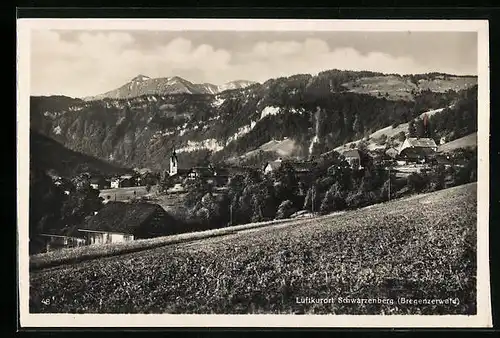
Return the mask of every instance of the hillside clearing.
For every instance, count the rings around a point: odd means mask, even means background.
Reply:
[[[248,313],[381,314],[476,314],[476,194],[477,184],[473,183],[407,199],[398,200],[330,217],[294,221],[279,229],[266,228],[261,231],[233,233],[231,237],[212,238],[193,243],[181,243],[121,256],[111,257],[32,272],[30,276],[30,312],[39,313]],[[426,305],[319,303],[301,303],[296,301],[297,297],[330,298],[379,298],[396,300],[400,297],[419,299],[457,299],[459,304]]]
[[[383,134],[388,138],[395,137],[394,142],[395,146],[399,146],[402,142],[397,139],[397,135],[402,132],[406,133],[408,130],[408,123],[402,123],[395,127],[389,126],[380,129],[373,132],[368,136],[368,140],[367,147],[370,150],[381,149],[385,149],[385,144],[378,144],[377,141]],[[338,152],[345,151],[349,149],[350,144],[354,144],[357,146],[363,139],[359,139],[335,148],[334,150]],[[423,113],[418,116],[422,118],[426,115],[430,117],[443,111],[446,108],[440,108],[438,109],[430,110]]]
[[[454,150],[460,148],[468,148],[468,147],[472,148],[477,146],[477,132],[452,141],[451,141],[441,145],[438,147],[438,151],[442,152],[446,152]]]

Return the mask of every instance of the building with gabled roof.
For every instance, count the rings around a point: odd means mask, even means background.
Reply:
[[[432,138],[408,138],[400,145],[399,152],[397,157],[399,161],[412,162],[419,162],[421,163],[430,161],[436,154],[438,147],[435,142]]]
[[[130,203],[110,201],[93,216],[89,218],[79,230],[80,231],[88,234],[93,233],[99,233],[104,234],[109,233],[133,235],[133,239],[156,237],[175,233],[175,221],[160,205],[146,202],[134,202]]]

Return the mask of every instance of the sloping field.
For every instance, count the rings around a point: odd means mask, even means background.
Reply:
[[[245,313],[384,314],[475,314],[476,308],[476,184],[469,184],[433,193],[390,202],[329,217],[302,220],[282,223],[280,228],[264,228],[260,231],[234,233],[226,237],[216,237],[188,243],[181,243],[125,255],[105,258],[30,273],[30,312],[39,313]],[[424,304],[398,304],[400,297],[423,300]],[[304,302],[305,297],[331,300],[323,303]],[[372,300],[360,303],[361,299]]]
[[[277,140],[272,140],[268,142],[263,144],[256,149],[248,152],[244,154],[239,157],[241,159],[248,158],[257,155],[261,151],[269,152],[273,152],[279,156],[285,157],[293,155],[297,148],[298,147],[294,140],[288,138],[279,141]]]
[[[438,151],[442,152],[446,152],[451,151],[455,149],[462,148],[466,148],[470,147],[472,148],[477,146],[477,132],[452,141],[451,141],[441,145],[438,147]]]
[[[385,144],[381,145],[375,142],[383,135],[385,135],[389,138],[391,137],[395,137],[401,132],[408,132],[408,123],[402,123],[396,127],[388,126],[384,128],[375,131],[369,135],[369,140],[367,146],[369,150],[381,149],[385,149]],[[423,118],[425,114],[429,117],[435,114],[442,112],[445,108],[440,108],[438,109],[430,110],[420,114],[420,118]],[[344,151],[348,150],[351,143],[356,143],[356,147],[361,140],[361,139],[345,144],[334,149],[336,151]],[[398,147],[402,142],[396,139],[394,139],[395,143]]]
[[[467,77],[449,76],[445,79],[441,77],[429,80],[421,79],[418,82],[418,86],[407,78],[396,76],[387,75],[385,76],[379,76],[360,78],[355,81],[343,84],[349,91],[359,93],[367,94],[379,97],[383,96],[390,100],[414,100],[414,93],[426,90],[431,90],[435,92],[445,92],[448,90],[453,90],[458,91],[472,86],[477,84],[477,77]]]

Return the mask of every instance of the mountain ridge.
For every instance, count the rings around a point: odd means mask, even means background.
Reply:
[[[216,94],[228,90],[241,89],[258,83],[253,81],[241,80],[231,81],[219,86],[209,83],[203,83],[199,84],[191,82],[178,76],[154,78],[141,74],[140,73],[128,82],[117,88],[98,95],[81,98],[86,101],[93,101],[105,99],[125,99],[137,97],[144,95],[158,95],[181,94]]]
[[[175,147],[178,153],[180,167],[190,167],[209,157],[214,161],[221,161],[240,156],[267,144],[271,150],[279,146],[277,142],[288,139],[285,144],[297,158],[305,158],[362,138],[379,129],[396,124],[403,124],[429,110],[447,107],[463,96],[472,98],[477,90],[477,77],[464,77],[442,74],[425,74],[406,76],[368,72],[329,70],[316,75],[302,74],[268,80],[261,84],[215,94],[195,95],[184,92],[172,94],[144,94],[133,98],[86,101],[80,99],[31,97],[31,124],[34,129],[73,150],[105,160],[117,162],[127,167],[167,168],[171,150]],[[445,136],[447,122],[443,120],[439,131]],[[137,81],[150,81],[140,76]],[[474,113],[470,105],[466,110]]]

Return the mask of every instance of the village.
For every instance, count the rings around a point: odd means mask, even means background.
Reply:
[[[150,230],[160,227],[167,222],[173,222],[168,212],[168,206],[161,205],[155,197],[162,196],[164,201],[175,199],[177,195],[184,195],[187,191],[186,183],[201,179],[216,192],[225,192],[232,176],[254,173],[270,176],[279,169],[285,162],[292,166],[298,180],[307,175],[314,169],[317,163],[314,159],[300,161],[280,158],[266,163],[260,168],[240,166],[200,166],[189,168],[181,168],[174,148],[169,159],[169,168],[162,173],[155,173],[150,170],[136,170],[131,174],[109,177],[86,174],[92,188],[99,191],[99,195],[105,205],[70,235],[50,234],[40,234],[39,238],[44,242],[46,251],[89,245],[98,245],[131,241],[141,238],[155,237],[155,232]],[[342,151],[341,155],[352,170],[361,171],[366,167],[377,164],[389,171],[397,178],[404,178],[411,174],[424,171],[437,164],[450,167],[451,163],[447,154],[439,151],[436,142],[431,138],[406,137],[405,141],[400,144],[399,148],[389,147],[381,151],[371,151],[354,147]],[[162,191],[160,184],[163,175],[168,176],[169,186]],[[146,233],[131,233],[130,229],[151,229]],[[58,178],[55,183],[60,186],[64,186],[64,179]],[[332,151],[320,155],[325,156]]]

